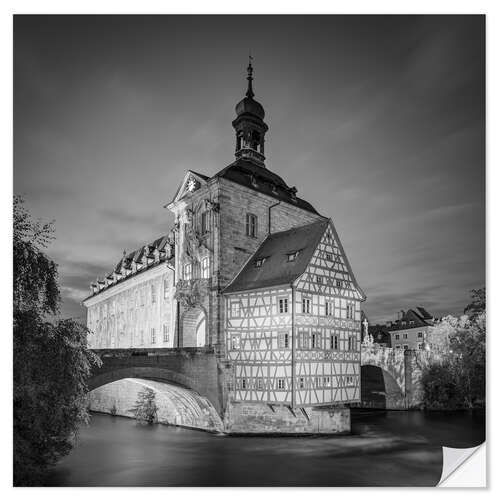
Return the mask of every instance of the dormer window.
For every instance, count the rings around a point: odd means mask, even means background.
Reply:
[[[266,259],[267,258],[263,257],[258,259],[254,262],[255,267],[259,267],[258,268],[262,267],[262,266]]]
[[[258,185],[257,181],[255,177],[255,176],[252,175],[251,178],[251,185],[256,188]]]
[[[296,252],[288,253],[287,256],[287,262],[291,262],[295,261],[300,251],[294,251]]]

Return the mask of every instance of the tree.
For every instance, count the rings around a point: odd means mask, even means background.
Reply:
[[[475,289],[471,290],[472,302],[466,306],[464,310],[464,314],[468,315],[470,319],[474,319],[478,315],[486,311],[486,293],[485,286],[479,289]]]
[[[43,223],[33,220],[24,205],[22,198],[16,196],[14,200],[13,255],[14,279],[13,301],[14,365],[14,485],[20,486],[41,484],[46,469],[69,452],[77,435],[79,424],[88,420],[85,401],[87,392],[86,381],[93,364],[100,364],[99,360],[87,347],[87,328],[72,319],[57,319],[60,296],[57,280],[57,265],[42,251],[53,238],[53,223]]]
[[[157,416],[158,408],[156,404],[156,396],[154,391],[149,388],[145,388],[143,391],[139,392],[137,398],[136,403],[132,409],[136,419],[141,422],[152,424],[157,421]]]
[[[448,348],[446,352],[441,353],[441,360],[428,366],[423,373],[424,394],[426,407],[435,409],[442,408],[473,408],[485,406],[486,327],[485,294],[484,289],[471,291],[473,300],[465,309],[471,315],[464,315],[459,318],[451,316],[444,317],[436,328],[447,333],[448,341]]]

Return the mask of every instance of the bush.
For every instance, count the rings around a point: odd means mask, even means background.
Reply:
[[[48,467],[55,464],[59,458],[69,453],[77,434],[79,425],[88,420],[86,396],[87,392],[86,381],[93,364],[99,364],[100,360],[87,348],[87,328],[74,320],[58,320],[54,317],[58,313],[59,291],[57,280],[57,266],[41,250],[52,237],[52,225],[33,222],[20,197],[14,199],[14,242],[13,351],[14,357],[13,376],[14,486],[40,485]]]
[[[459,387],[457,387],[452,371],[448,364],[440,364],[436,363],[428,367],[424,372],[422,378],[422,382],[424,389],[424,404],[426,409],[437,410],[448,410],[457,409],[462,407],[462,395]]]
[[[466,308],[470,316],[465,315],[459,318],[449,316],[442,319],[437,328],[444,329],[449,337],[448,348],[446,352],[441,352],[441,362],[432,364],[423,370],[424,403],[426,408],[433,409],[468,409],[485,407],[486,387],[485,373],[486,353],[486,332],[485,295],[484,289],[472,291],[474,302]]]
[[[141,422],[152,424],[157,422],[157,416],[158,408],[156,404],[156,394],[151,388],[147,388],[142,391],[138,393],[138,395],[135,406],[130,410],[134,413],[135,419]]]

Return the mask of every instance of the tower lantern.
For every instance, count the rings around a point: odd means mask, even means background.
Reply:
[[[235,109],[237,116],[232,124],[236,132],[236,144],[235,155],[237,159],[242,158],[248,159],[263,167],[264,165],[264,138],[268,128],[267,124],[263,121],[265,114],[264,110],[261,104],[254,99],[253,84],[253,68],[250,60],[247,69],[247,79],[248,83],[247,90],[245,97],[237,104]]]

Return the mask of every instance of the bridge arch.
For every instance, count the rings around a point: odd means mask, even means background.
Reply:
[[[89,391],[122,379],[134,378],[160,381],[183,387],[187,389],[198,390],[196,382],[187,376],[164,367],[148,366],[128,366],[126,367],[113,369],[93,376],[88,380],[87,385]]]
[[[86,383],[89,391],[123,379],[141,379],[161,382],[192,391],[207,399],[215,409],[219,415],[223,415],[224,409],[224,395],[219,377],[218,364],[214,349],[210,347],[203,348],[151,349],[107,349],[95,351],[102,361],[102,365],[93,367],[92,372]]]
[[[207,313],[203,306],[198,305],[188,309],[182,314],[181,319],[182,343],[182,347],[202,347],[208,344],[208,338],[207,334],[208,330],[207,325]]]
[[[367,406],[372,408],[391,409],[399,409],[405,407],[405,396],[395,377],[387,370],[377,365],[371,364],[363,364],[361,367],[361,396],[362,406]]]

